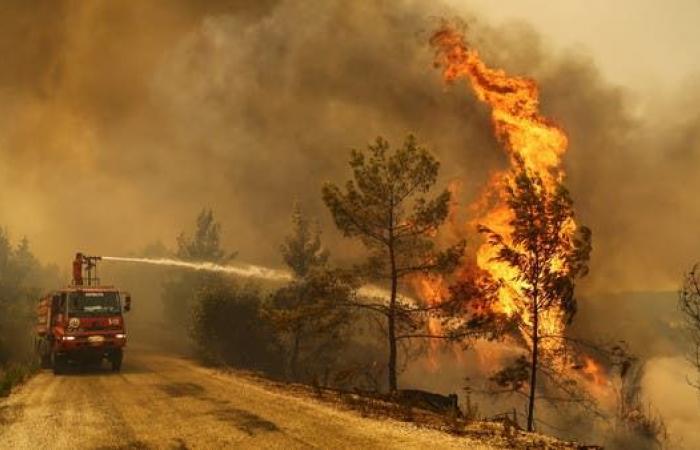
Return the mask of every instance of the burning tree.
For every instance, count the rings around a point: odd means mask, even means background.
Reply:
[[[388,302],[371,303],[358,301],[355,306],[366,308],[385,316],[388,350],[388,385],[392,392],[397,390],[397,342],[401,339],[408,339],[424,322],[419,318],[426,310],[399,295],[400,283],[406,278],[419,273],[437,273],[454,269],[463,253],[465,243],[461,242],[439,252],[431,239],[448,216],[450,193],[447,189],[432,198],[425,197],[436,183],[439,163],[428,150],[418,145],[414,136],[408,136],[403,146],[390,153],[389,143],[380,136],[368,149],[368,153],[352,150],[350,161],[354,179],[347,182],[344,190],[328,182],[323,188],[323,199],[332,214],[337,226],[347,237],[358,237],[370,252],[367,263],[358,269],[360,273],[370,279],[389,282],[390,288]]]
[[[686,275],[681,289],[679,293],[679,308],[685,320],[685,328],[690,341],[691,347],[688,357],[689,362],[695,367],[700,377],[700,271],[700,265],[695,265]],[[700,381],[691,384],[700,391]]]
[[[591,245],[591,234],[588,228],[575,225],[573,203],[566,188],[558,182],[549,190],[539,176],[520,166],[505,187],[507,204],[512,214],[508,229],[504,234],[486,226],[480,226],[479,230],[487,236],[489,246],[495,249],[494,261],[505,263],[511,270],[505,279],[498,280],[510,294],[521,314],[513,315],[529,346],[529,385],[527,425],[529,431],[534,429],[534,413],[540,357],[552,357],[557,345],[545,345],[542,340],[560,337],[551,333],[560,331],[551,327],[552,323],[570,322],[576,310],[574,293],[575,279],[586,274]]]
[[[441,68],[444,81],[451,83],[463,78],[469,83],[477,99],[490,107],[492,124],[495,134],[508,156],[510,168],[494,174],[482,197],[475,206],[478,213],[476,221],[488,239],[476,252],[476,263],[494,282],[497,290],[494,310],[513,319],[520,329],[519,338],[528,347],[529,357],[519,359],[513,367],[496,375],[495,381],[517,387],[528,387],[528,429],[534,429],[535,392],[538,388],[538,371],[550,375],[552,382],[567,391],[568,382],[556,382],[555,372],[564,373],[572,358],[565,355],[566,326],[575,313],[574,280],[586,274],[590,248],[590,230],[575,223],[571,198],[562,184],[565,176],[561,158],[567,150],[568,140],[565,131],[553,121],[540,113],[539,88],[534,79],[510,75],[501,69],[488,66],[477,50],[468,43],[463,25],[445,22],[431,36],[430,43],[435,50],[435,66]],[[543,358],[552,364],[542,365]],[[597,368],[594,361],[590,360],[592,367]]]

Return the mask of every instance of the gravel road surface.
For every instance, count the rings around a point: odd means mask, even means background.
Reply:
[[[466,439],[389,420],[373,420],[308,399],[280,392],[243,377],[199,366],[193,361],[157,352],[130,348],[121,373],[112,373],[107,368],[76,371],[58,377],[44,370],[0,403],[0,449],[173,449],[274,448],[278,449],[337,448],[433,449],[438,448],[487,448]]]

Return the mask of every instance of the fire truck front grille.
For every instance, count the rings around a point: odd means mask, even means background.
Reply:
[[[116,326],[102,325],[96,324],[96,325],[84,327],[79,328],[78,331],[85,332],[94,331],[115,330],[120,330],[121,328],[120,326]]]

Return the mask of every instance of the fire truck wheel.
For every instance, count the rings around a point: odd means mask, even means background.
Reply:
[[[51,352],[47,345],[45,340],[36,340],[35,343],[35,348],[37,357],[37,361],[42,369],[48,369],[52,368]]]
[[[67,362],[65,356],[59,355],[52,353],[52,361],[53,371],[55,375],[63,374],[66,370]]]
[[[119,350],[113,353],[110,358],[111,365],[112,369],[112,371],[117,372],[121,370],[121,368],[123,357],[123,351]]]

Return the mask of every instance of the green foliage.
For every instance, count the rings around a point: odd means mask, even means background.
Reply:
[[[20,385],[38,370],[38,365],[29,363],[19,363],[15,362],[6,366],[0,373],[0,396],[5,397],[9,395],[14,387]]]
[[[414,136],[408,135],[402,147],[391,151],[388,141],[380,137],[364,152],[352,150],[350,161],[353,177],[343,188],[328,182],[323,186],[323,198],[333,217],[336,225],[346,237],[359,238],[369,252],[366,263],[358,268],[357,273],[369,280],[390,281],[390,294],[388,299],[380,299],[378,303],[359,302],[357,306],[385,315],[388,346],[388,382],[390,390],[397,390],[397,340],[411,338],[413,334],[425,326],[424,311],[398,297],[401,280],[410,275],[446,272],[455,268],[464,252],[464,243],[460,242],[446,249],[437,250],[434,240],[434,236],[449,214],[450,193],[446,189],[431,198],[428,194],[437,181],[439,163],[426,148],[419,146]]]
[[[227,253],[220,245],[220,225],[215,219],[212,210],[203,209],[196,219],[194,232],[191,236],[183,232],[177,238],[178,249],[175,256],[185,260],[224,263],[235,256],[231,253]],[[187,327],[190,322],[192,309],[195,303],[195,294],[207,285],[216,281],[220,278],[219,274],[186,271],[177,273],[163,285],[162,298],[166,314],[170,321],[181,327]]]
[[[177,241],[178,249],[176,254],[179,259],[196,261],[223,262],[233,257],[233,254],[229,255],[221,248],[220,242],[221,228],[219,223],[215,219],[212,209],[203,209],[197,217],[195,230],[192,237],[183,232],[178,236]]]
[[[265,318],[273,324],[285,347],[288,358],[288,371],[290,376],[295,379],[325,376],[334,365],[344,344],[344,332],[351,320],[349,309],[339,306],[347,302],[352,293],[352,286],[336,272],[324,269],[317,269],[307,274],[303,279],[298,279],[279,289],[271,295],[266,303],[264,311]]]
[[[0,228],[0,363],[5,363],[11,360],[24,359],[31,350],[31,331],[34,319],[34,310],[36,302],[43,290],[55,287],[59,282],[56,268],[50,267],[43,267],[31,252],[28,240],[24,238],[17,245],[12,244],[6,231]]]
[[[335,360],[342,345],[342,331],[348,323],[349,316],[348,310],[339,308],[351,295],[352,287],[340,274],[327,268],[328,253],[322,249],[319,228],[312,229],[308,219],[304,216],[298,203],[295,203],[292,218],[292,230],[280,248],[284,260],[296,278],[292,282],[273,293],[264,305],[264,317],[273,324],[285,348],[288,375],[294,379],[324,376]]]
[[[345,236],[359,238],[371,252],[370,257],[363,273],[372,279],[390,279],[415,273],[447,270],[454,266],[463,252],[463,245],[456,245],[442,252],[437,252],[432,237],[447,218],[449,211],[450,193],[446,189],[433,197],[426,196],[437,181],[439,163],[426,148],[419,146],[414,136],[409,135],[401,147],[390,153],[389,142],[380,137],[364,152],[353,149],[349,163],[353,173],[353,179],[346,182],[344,191],[337,185],[326,183],[323,188],[323,199],[333,216],[335,223]]]
[[[279,374],[282,370],[281,358],[274,331],[267,321],[262,319],[259,309],[262,299],[259,290],[251,285],[241,286],[229,280],[221,279],[206,285],[197,293],[191,329],[191,334],[202,355],[211,362],[228,364],[236,367],[263,371],[269,374]]]
[[[292,217],[292,233],[286,237],[284,243],[279,247],[284,260],[287,265],[292,271],[296,278],[303,278],[307,276],[311,270],[325,265],[328,259],[328,252],[323,250],[320,237],[320,231],[317,226],[313,230],[309,221],[303,214],[299,203],[295,201]]]

